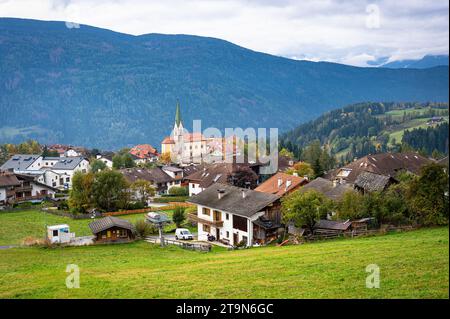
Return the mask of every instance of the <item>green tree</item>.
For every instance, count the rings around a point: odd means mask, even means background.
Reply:
[[[131,154],[127,153],[119,153],[115,155],[114,155],[112,160],[113,162],[113,168],[117,169],[132,168],[136,166]]]
[[[97,159],[95,159],[91,161],[90,166],[91,172],[93,172],[95,173],[103,170],[107,168],[106,164],[102,161]]]
[[[294,153],[285,148],[282,148],[279,152],[279,156],[287,157],[293,159],[294,157]]]
[[[340,201],[338,202],[337,207],[337,218],[343,220],[349,219],[352,220],[361,218],[368,217],[365,210],[364,201],[364,196],[357,192],[353,191],[347,191],[342,197]]]
[[[174,223],[176,224],[177,228],[179,228],[185,220],[185,209],[186,208],[178,206],[180,207],[176,207],[173,213],[173,214],[172,218]]]
[[[321,219],[325,218],[328,212],[332,209],[332,202],[322,194],[314,190],[309,190],[305,192],[295,191],[282,199],[282,211],[283,221],[286,223],[293,222],[295,226],[299,227],[306,226],[312,231],[315,223]]]
[[[305,162],[299,162],[293,165],[295,166],[291,169],[288,169],[286,172],[291,175],[292,175],[295,173],[299,176],[306,176],[310,178],[311,178],[314,176],[314,172],[310,164]]]
[[[155,195],[155,189],[148,181],[140,179],[138,179],[130,185],[130,188],[133,192],[137,198],[138,201],[145,204],[146,205],[149,198],[150,197]]]
[[[129,203],[129,195],[128,188],[129,186],[124,177],[121,173],[113,170],[105,170],[96,174],[92,189],[92,194],[97,207],[104,210],[109,211],[126,208]]]
[[[449,189],[449,178],[443,167],[435,163],[432,163],[422,167],[419,177],[411,181],[407,197],[412,214],[418,223],[424,225],[437,225],[448,224],[449,210],[449,199],[448,195]]]
[[[83,173],[78,171],[73,175],[72,180],[72,187],[69,194],[69,199],[68,201],[70,209],[75,213],[86,213],[88,209],[92,207],[93,203],[92,192],[94,181],[94,174],[90,173]]]

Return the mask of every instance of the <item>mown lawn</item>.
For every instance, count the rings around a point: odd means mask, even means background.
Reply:
[[[173,247],[163,248],[143,242],[129,244],[58,248],[54,249],[40,248],[17,248],[0,250],[0,298],[449,298],[449,258],[448,227],[443,227],[365,238],[332,241],[284,247],[266,247],[232,251],[217,248],[211,253],[192,252]],[[69,289],[65,287],[66,269],[67,264],[77,264],[80,269],[80,289]],[[377,264],[380,268],[380,289],[367,289],[365,283],[367,274],[365,270],[368,264]]]
[[[28,210],[30,211],[8,212],[0,212],[0,246],[5,245],[14,245],[21,244],[25,237],[43,238],[46,234],[46,225],[69,224],[71,232],[75,232],[76,236],[80,236],[93,235],[87,225],[94,220],[90,219],[71,219],[67,217],[59,216],[35,210]],[[134,224],[138,220],[144,219],[144,214],[134,214],[130,215],[116,216],[127,220]],[[166,226],[165,230],[169,231],[174,229],[176,225],[173,224]],[[171,217],[173,212],[171,211],[164,211],[163,213]],[[196,231],[196,229],[187,225],[182,227],[191,228],[191,231]]]

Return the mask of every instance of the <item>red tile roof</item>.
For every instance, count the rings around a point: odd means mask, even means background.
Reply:
[[[158,154],[155,148],[148,144],[139,144],[141,145],[137,145],[132,148],[131,147],[130,154],[142,159],[151,157],[155,156],[159,155]]]
[[[308,182],[305,178],[300,177],[291,175],[285,173],[279,172],[264,182],[255,189],[257,191],[273,194],[280,196],[284,196],[285,194],[297,189]]]
[[[162,144],[175,144],[175,143],[171,137],[165,137],[162,142]]]

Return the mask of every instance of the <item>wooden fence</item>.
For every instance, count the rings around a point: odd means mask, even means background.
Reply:
[[[312,241],[333,239],[342,238],[352,238],[364,236],[369,236],[376,235],[385,234],[389,232],[395,232],[410,231],[418,228],[410,225],[406,226],[397,226],[399,227],[390,226],[382,227],[378,229],[374,229],[370,230],[364,229],[345,231],[325,230],[316,231],[314,234],[304,236],[303,239],[306,241]]]
[[[107,212],[102,214],[102,216],[116,216],[123,215],[138,214],[152,212],[161,211],[172,210],[177,208],[178,207],[183,207],[185,208],[195,206],[195,205],[187,203],[181,202],[169,202],[168,205],[159,207],[151,207],[140,209],[130,210],[111,212]]]
[[[164,245],[173,245],[189,250],[205,252],[210,252],[213,245],[206,243],[192,242],[188,242],[169,239],[164,238]],[[146,240],[147,242],[156,244],[160,244],[160,242],[159,238],[151,237],[147,237]]]

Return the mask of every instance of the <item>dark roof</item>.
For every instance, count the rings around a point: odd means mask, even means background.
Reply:
[[[266,207],[279,199],[281,197],[274,195],[260,192],[219,183],[215,183],[200,193],[189,198],[188,202],[228,212],[242,216],[249,217],[262,210]],[[220,200],[218,195],[219,191],[223,191]],[[242,192],[245,191],[245,198],[243,197]]]
[[[375,173],[381,175],[390,176],[394,177],[399,171],[408,171],[414,174],[419,174],[421,167],[431,162],[431,160],[422,156],[417,153],[410,152],[408,153],[382,153],[366,156],[355,161],[341,168],[334,171],[328,178],[333,179],[342,171],[346,170],[350,173],[344,178],[347,182],[353,183],[359,175],[364,171]]]
[[[11,170],[20,171],[25,170],[41,156],[42,155],[30,154],[17,154],[15,155],[14,155],[6,162],[0,167],[0,170]]]
[[[302,192],[313,189],[323,194],[330,199],[335,200],[339,200],[345,193],[349,191],[353,191],[353,189],[350,185],[344,184],[336,184],[324,178],[319,177],[314,180],[303,186],[298,190]]]
[[[124,176],[128,182],[132,183],[140,179],[154,183],[163,183],[173,181],[173,178],[162,170],[160,167],[149,169],[139,168],[135,168],[121,169],[120,171]]]
[[[340,230],[344,231],[346,230],[351,226],[351,222],[349,221],[339,221],[325,220],[321,220],[315,224],[314,227],[316,229],[321,229]]]
[[[85,158],[83,157],[62,157],[55,165],[50,168],[53,170],[71,170],[76,168]]]
[[[20,185],[20,183],[16,176],[13,174],[1,174],[0,177],[0,187],[15,186]]]
[[[120,218],[109,216],[94,221],[89,224],[89,226],[93,234],[96,234],[100,232],[108,229],[112,227],[118,227],[127,229],[133,232],[135,232],[135,227],[128,221]]]
[[[365,172],[360,173],[353,184],[358,187],[363,189],[368,192],[382,191],[386,189],[389,185],[396,182],[396,180],[389,176],[381,175],[369,172]]]
[[[241,166],[249,166],[244,164],[222,163],[217,163],[215,164],[205,164],[196,172],[186,177],[185,176],[185,180],[198,183],[201,188],[206,188],[210,186],[215,183],[227,183],[229,178],[232,174],[234,172],[238,171]]]

